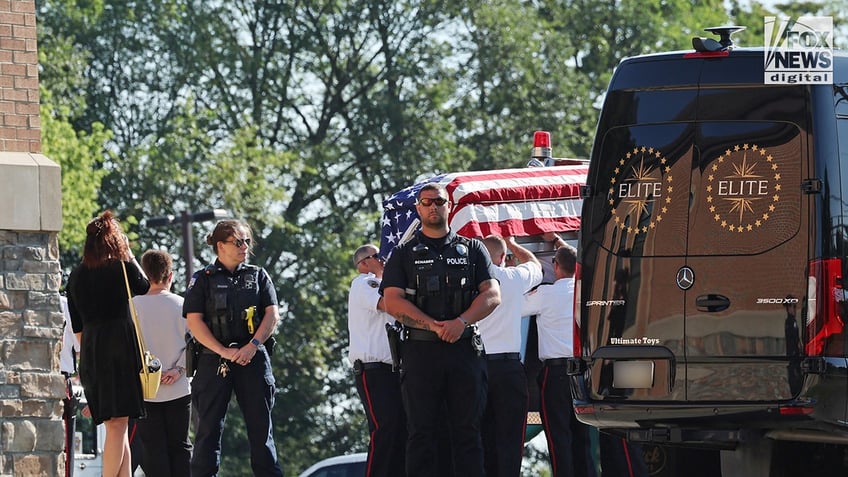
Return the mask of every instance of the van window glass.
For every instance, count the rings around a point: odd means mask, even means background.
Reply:
[[[688,85],[696,86],[699,80],[701,59],[684,59],[682,55],[678,58],[662,58],[662,59],[647,57],[643,60],[638,60],[620,65],[615,74],[609,88],[609,91],[639,89],[660,89],[665,86],[677,88]]]
[[[742,255],[763,253],[797,235],[800,223],[802,167],[806,162],[806,153],[801,149],[800,131],[794,124],[783,122],[724,121],[700,123],[697,143],[700,150],[699,161],[693,172],[693,207],[690,219],[689,255]]]
[[[737,85],[746,83],[756,86],[758,93],[763,90],[764,75],[763,62],[759,61],[751,61],[751,56],[757,56],[763,58],[762,53],[756,52],[750,52],[734,51],[729,57],[721,59],[721,68],[705,67],[701,72],[700,83],[702,87],[712,84],[719,85]],[[707,59],[705,61],[711,61]]]
[[[678,122],[695,119],[698,91],[694,89],[683,89],[681,90],[633,91],[611,93],[606,108],[603,121],[609,121],[602,124],[606,128],[638,123],[642,124],[673,121]]]
[[[606,197],[605,201],[592,201],[596,208],[591,214],[588,232],[605,248],[616,254],[626,256],[650,256],[659,253],[665,256],[682,256],[685,252],[686,231],[688,224],[688,192],[693,154],[694,128],[692,123],[670,123],[614,128],[608,130],[602,141],[601,150],[593,177],[596,194]],[[584,226],[583,233],[588,233]]]
[[[592,176],[596,193],[607,198],[604,202],[592,201],[595,209],[584,215],[589,222],[584,230],[605,248],[620,256],[740,255],[761,253],[779,245],[797,234],[800,222],[802,172],[806,155],[802,153],[799,128],[789,122],[724,121],[697,123],[672,123],[613,128],[602,138],[600,159]]]
[[[93,455],[98,453],[97,444],[97,427],[95,426],[91,417],[82,416],[82,406],[76,411],[76,420],[75,431],[77,436],[81,436],[80,448],[81,454],[89,454]]]

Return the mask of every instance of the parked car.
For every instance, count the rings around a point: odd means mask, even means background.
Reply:
[[[83,410],[87,404],[81,386],[75,386],[74,390],[78,398],[76,413],[76,422],[74,440],[74,459],[73,468],[68,474],[74,477],[100,477],[102,473],[102,452],[105,442],[105,427],[102,423],[95,426],[91,417],[84,414]],[[141,448],[137,440],[131,444],[131,450],[137,460],[133,464],[133,477],[144,477],[144,472],[140,466],[141,456]]]
[[[367,453],[357,453],[337,456],[322,460],[311,466],[299,475],[299,477],[364,477],[367,458]]]

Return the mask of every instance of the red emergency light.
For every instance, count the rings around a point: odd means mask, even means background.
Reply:
[[[537,165],[542,165],[546,159],[552,158],[551,139],[549,131],[534,131],[534,146],[530,157],[541,161],[543,161]]]
[[[534,131],[534,148],[551,148],[551,143],[550,132],[546,131]]]

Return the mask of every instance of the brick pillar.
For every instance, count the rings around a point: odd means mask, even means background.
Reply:
[[[61,179],[59,166],[41,154],[35,0],[0,0],[0,476],[64,476],[64,427],[61,419],[65,380],[58,369],[58,355],[63,323],[58,292],[61,279],[57,235],[62,226],[61,207]]]

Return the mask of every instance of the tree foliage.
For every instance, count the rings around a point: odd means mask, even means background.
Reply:
[[[78,264],[85,235],[85,225],[97,213],[100,206],[96,200],[104,173],[100,166],[109,154],[105,147],[112,135],[101,123],[96,122],[86,129],[76,129],[72,122],[86,108],[86,96],[80,93],[85,83],[84,67],[88,59],[84,52],[75,49],[73,42],[66,37],[58,35],[40,42],[39,63],[42,69],[42,80],[40,84],[40,118],[42,130],[42,152],[61,166],[62,207],[63,227],[58,236],[61,258],[66,268]]]
[[[749,27],[762,20],[763,6],[732,3],[726,12],[723,0],[687,1],[483,0],[296,0],[38,0],[44,105],[45,151],[62,162],[68,182],[62,248],[71,251],[81,246],[83,223],[96,209],[112,208],[129,221],[139,249],[166,248],[185,266],[180,227],[145,228],[145,218],[222,208],[250,222],[257,239],[252,262],[266,268],[274,280],[281,303],[281,324],[273,363],[279,389],[274,414],[274,433],[286,473],[295,474],[320,457],[363,449],[368,436],[345,359],[347,340],[346,295],[353,272],[349,256],[361,243],[378,241],[380,202],[384,197],[424,176],[439,172],[523,166],[528,158],[533,129],[552,130],[555,155],[589,157],[599,103],[614,68],[623,57],[668,49],[690,49],[692,36],[708,36],[702,28],[744,21]],[[249,472],[243,423],[233,415],[225,432],[223,474],[237,476]],[[208,247],[197,246],[189,259],[194,268],[214,259]],[[191,238],[201,244],[212,224],[194,223]],[[744,44],[757,43],[753,33]]]

